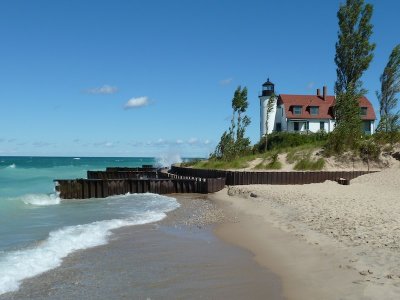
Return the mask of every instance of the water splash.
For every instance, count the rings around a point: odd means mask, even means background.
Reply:
[[[23,202],[28,205],[42,206],[55,205],[56,205],[60,204],[61,200],[58,193],[47,195],[49,194],[30,194],[24,195],[20,198],[22,202]]]
[[[169,167],[173,164],[176,163],[180,163],[183,161],[179,153],[171,153],[173,152],[162,155],[158,158],[157,159],[156,165],[159,167]]]

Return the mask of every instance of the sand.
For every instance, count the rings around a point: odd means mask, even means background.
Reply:
[[[362,176],[351,181],[348,187],[329,181],[317,184],[284,186],[260,185],[239,186],[231,187],[215,194],[213,199],[223,207],[236,213],[236,222],[226,222],[217,228],[217,234],[226,240],[252,251],[257,261],[279,275],[283,281],[284,295],[289,299],[400,299],[400,169],[398,165],[380,172]]]

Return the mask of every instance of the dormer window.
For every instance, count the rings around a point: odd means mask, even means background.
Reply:
[[[293,106],[293,114],[296,115],[301,115],[302,113],[302,106]]]
[[[311,106],[310,109],[310,115],[311,115],[315,116],[319,114],[319,107],[317,106]]]
[[[367,114],[367,107],[361,107],[360,110],[360,115],[362,116],[366,116]]]

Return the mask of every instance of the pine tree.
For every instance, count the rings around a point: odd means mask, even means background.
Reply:
[[[335,83],[336,103],[335,107],[336,129],[336,133],[333,137],[344,146],[352,148],[356,145],[358,140],[361,135],[361,124],[360,111],[358,99],[367,92],[362,86],[361,78],[364,72],[368,67],[373,58],[373,51],[375,48],[375,44],[369,41],[372,34],[373,25],[370,22],[374,7],[370,4],[364,4],[364,0],[347,0],[345,5],[341,5],[337,14],[339,26],[338,39],[336,46],[335,62],[337,66],[337,79]],[[337,150],[341,147],[335,146]]]
[[[380,78],[381,86],[381,91],[376,93],[379,101],[380,107],[380,116],[381,118],[377,130],[385,132],[392,132],[400,130],[399,118],[400,120],[400,112],[394,112],[398,104],[398,100],[397,95],[400,91],[400,43],[392,51],[387,64]]]

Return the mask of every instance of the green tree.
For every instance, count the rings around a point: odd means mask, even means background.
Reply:
[[[267,151],[268,144],[268,140],[269,122],[270,116],[275,106],[276,102],[276,95],[274,94],[272,94],[268,100],[267,104],[266,119],[265,123],[266,127],[265,142],[264,151]]]
[[[231,124],[227,132],[226,130],[221,137],[221,139],[214,152],[213,157],[225,160],[229,160],[233,159],[246,152],[250,144],[250,139],[245,137],[245,131],[248,126],[251,122],[249,117],[245,113],[248,107],[247,93],[247,89],[245,86],[243,89],[239,86],[234,92],[234,96],[232,100],[232,107],[233,111],[232,115]]]
[[[397,95],[400,91],[400,43],[392,51],[387,64],[380,78],[381,86],[381,91],[376,93],[379,101],[380,107],[380,116],[381,118],[377,130],[385,132],[391,132],[398,131],[400,127],[399,121],[400,117],[400,112],[394,112],[398,104],[398,100]]]
[[[374,7],[370,4],[365,4],[363,0],[347,0],[345,4],[341,5],[337,14],[339,27],[338,38],[336,45],[336,49],[335,62],[337,66],[337,79],[335,83],[336,103],[335,107],[336,129],[335,127],[336,134],[332,135],[335,139],[330,141],[334,143],[340,142],[344,146],[335,145],[336,150],[346,147],[355,148],[361,135],[361,124],[360,111],[358,99],[367,92],[362,86],[361,78],[364,72],[368,67],[373,58],[373,51],[375,48],[375,44],[369,41],[372,34],[373,25],[370,22]]]

